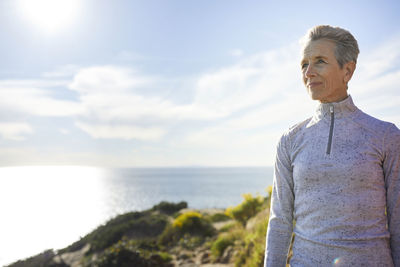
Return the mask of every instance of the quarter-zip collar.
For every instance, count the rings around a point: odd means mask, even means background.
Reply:
[[[325,121],[328,123],[329,127],[327,132],[328,136],[326,150],[326,154],[330,155],[332,151],[332,147],[334,144],[334,130],[336,119],[339,119],[347,117],[354,113],[357,109],[352,100],[350,94],[347,98],[339,102],[327,103],[321,103],[319,104],[315,113],[313,117],[307,125],[308,128],[316,124],[320,121]]]
[[[327,103],[320,103],[317,108],[314,118],[314,119],[318,120],[325,119],[331,119],[331,109],[333,105],[333,107],[335,119],[339,119],[351,115],[353,112],[357,110],[357,108],[354,104],[351,96],[349,95],[347,98],[339,102]]]

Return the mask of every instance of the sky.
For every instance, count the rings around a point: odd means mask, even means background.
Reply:
[[[357,68],[349,85],[349,92],[360,109],[376,118],[400,125],[400,14],[399,1],[306,1],[150,0],[146,1],[120,0],[1,0],[0,8],[0,166],[37,165],[79,165],[117,167],[192,166],[269,166],[273,164],[276,144],[281,134],[292,125],[312,116],[317,104],[309,98],[301,80],[299,40],[313,25],[327,24],[348,29],[358,40],[360,51]]]

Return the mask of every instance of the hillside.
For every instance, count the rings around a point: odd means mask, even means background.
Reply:
[[[244,199],[242,203],[235,207],[230,207],[225,210],[219,209],[208,209],[200,210],[188,209],[186,202],[175,203],[161,202],[150,209],[140,212],[131,212],[120,215],[110,220],[68,247],[57,251],[51,249],[30,258],[13,263],[8,267],[31,267],[35,266],[52,267],[79,267],[96,266],[100,267],[149,266],[169,267],[176,266],[262,266],[265,246],[265,235],[267,226],[269,206],[270,201],[269,197],[253,196],[249,194],[243,194]]]

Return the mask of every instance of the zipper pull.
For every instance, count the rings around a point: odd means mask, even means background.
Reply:
[[[327,154],[329,155],[331,153],[332,139],[333,135],[334,121],[334,106],[332,105],[329,106],[330,115],[331,115],[329,135],[327,148],[326,153]]]

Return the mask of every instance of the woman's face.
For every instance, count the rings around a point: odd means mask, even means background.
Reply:
[[[323,103],[334,102],[339,102],[347,97],[347,82],[350,80],[352,72],[349,77],[348,68],[344,67],[341,69],[334,54],[336,43],[325,39],[319,39],[321,40],[312,41],[308,43],[303,52],[303,58],[301,62],[303,81],[307,89],[309,94],[313,100],[318,100]]]

